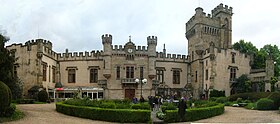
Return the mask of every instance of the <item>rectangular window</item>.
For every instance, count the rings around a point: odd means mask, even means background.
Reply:
[[[173,84],[180,84],[180,70],[173,70]]]
[[[234,81],[236,78],[236,68],[230,68],[230,81]]]
[[[17,65],[14,65],[13,72],[14,73],[14,77],[17,77]]]
[[[46,81],[47,79],[47,64],[45,63],[43,63],[43,81]]]
[[[140,79],[144,79],[144,67],[140,67]]]
[[[55,83],[56,77],[56,69],[53,65],[52,70],[52,82]]]
[[[198,76],[198,72],[196,70],[195,75],[195,82],[197,82]]]
[[[235,55],[236,54],[232,53],[232,63],[235,63]]]
[[[207,81],[208,79],[208,68],[205,73],[207,75],[205,77]]]
[[[75,83],[76,81],[76,70],[74,69],[68,69],[68,83]]]
[[[48,73],[49,78],[49,82],[51,82],[51,66],[49,66],[49,75]]]
[[[98,79],[98,69],[90,69],[90,83],[97,83]]]
[[[132,66],[127,66],[126,69],[126,78],[134,78],[134,67]]]
[[[116,79],[120,79],[120,66],[117,66],[116,71]]]
[[[164,81],[164,70],[156,70],[156,79],[160,82],[158,83],[163,83]]]

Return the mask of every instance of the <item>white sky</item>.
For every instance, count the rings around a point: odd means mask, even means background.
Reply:
[[[185,23],[195,14],[195,8],[201,6],[206,13],[211,13],[211,10],[221,3],[233,7],[233,43],[243,39],[246,41],[251,41],[256,47],[260,48],[267,44],[280,46],[279,39],[280,41],[280,18],[279,14],[280,10],[280,1],[276,0],[185,0],[0,0],[0,30],[5,31],[10,40],[6,45],[17,43],[24,43],[29,40],[39,38],[50,40],[53,44],[54,51],[59,52],[64,52],[67,47],[71,51],[89,51],[102,49],[101,35],[108,33],[113,35],[113,45],[124,45],[128,40],[130,34],[132,36],[132,40],[136,45],[147,46],[146,36],[154,35],[158,37],[158,45],[157,50],[162,51],[164,42],[168,53],[181,54],[187,54],[187,40],[185,37]]]

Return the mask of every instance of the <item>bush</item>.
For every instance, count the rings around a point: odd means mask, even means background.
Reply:
[[[39,90],[38,97],[38,101],[43,102],[47,102],[48,100],[48,94],[45,90],[41,90],[40,92]]]
[[[5,84],[4,83],[0,81],[0,116],[8,116],[4,113],[6,113],[7,109],[10,109],[10,106],[12,97],[10,88]]]
[[[125,123],[146,123],[150,121],[151,113],[149,110],[141,110],[121,109],[114,109],[100,108],[81,106],[77,106],[64,104],[60,102],[56,103],[56,110],[59,112],[69,115],[74,116],[91,119],[96,120],[107,121]]]
[[[246,100],[256,101],[262,98],[264,98],[268,97],[271,93],[272,92],[254,92],[250,93],[245,93],[235,94],[228,97],[229,101],[235,101],[239,98],[243,98],[241,99]]]
[[[272,94],[266,98],[268,98],[274,101],[274,104],[273,109],[278,110],[276,109],[280,107],[280,93],[278,92],[279,93],[275,92],[272,92],[274,93],[270,93]]]
[[[102,103],[98,106],[101,108],[108,108],[115,109],[116,107],[116,105],[112,102],[107,102],[109,103],[103,102],[105,103]]]
[[[162,113],[163,112],[165,112],[167,110],[176,110],[177,108],[178,107],[171,103],[167,103],[169,104],[165,104],[161,106]]]
[[[10,106],[5,109],[4,116],[7,117],[11,117],[15,111],[16,109],[16,105],[15,104],[11,104]]]
[[[273,100],[267,98],[263,98],[259,100],[258,100],[256,104],[257,109],[260,110],[272,110],[274,106],[274,104]]]
[[[215,90],[210,91],[210,96],[209,94],[210,98],[213,97],[225,97],[225,91],[221,91],[217,90],[213,89]]]
[[[229,100],[228,99],[227,97],[221,97],[217,98],[215,102],[220,103],[225,103]]]
[[[199,108],[187,109],[185,116],[183,121],[194,121],[211,117],[219,115],[223,113],[224,113],[224,105],[222,104],[218,104],[218,105],[210,107],[203,108]],[[166,112],[164,118],[164,122],[170,123],[171,122],[179,122],[179,118],[178,111],[176,110],[166,110]]]
[[[141,105],[139,104],[132,104],[131,109],[141,109]]]
[[[36,99],[17,99],[15,102],[19,104],[33,104],[35,100]]]
[[[130,109],[131,107],[131,105],[129,104],[116,104],[116,109]]]

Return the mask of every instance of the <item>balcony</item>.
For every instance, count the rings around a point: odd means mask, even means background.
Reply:
[[[135,78],[123,78],[121,81],[122,84],[137,84],[135,80]]]

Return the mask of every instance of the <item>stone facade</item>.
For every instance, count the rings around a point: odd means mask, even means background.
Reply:
[[[24,83],[24,95],[28,97],[29,91],[34,85],[45,88],[51,93],[65,93],[61,95],[53,95],[53,97],[68,97],[76,90],[82,90],[84,95],[94,98],[117,99],[131,98],[135,96],[139,98],[141,94],[146,98],[151,95],[156,95],[169,96],[177,94],[179,96],[193,96],[200,99],[202,95],[208,97],[210,89],[224,90],[227,96],[233,92],[230,86],[234,81],[234,79],[244,74],[251,75],[251,78],[257,77],[259,73],[251,73],[250,62],[252,59],[249,55],[243,54],[231,48],[232,42],[232,8],[221,4],[212,10],[212,14],[206,15],[200,7],[195,10],[195,14],[186,24],[186,37],[188,40],[189,55],[167,54],[165,48],[161,51],[156,51],[157,43],[157,36],[147,36],[147,46],[136,46],[130,38],[125,45],[112,45],[113,41],[113,36],[109,34],[102,35],[101,40],[103,46],[102,50],[87,52],[72,53],[67,50],[63,53],[57,53],[52,50],[52,43],[42,39],[27,41],[24,45],[20,44],[13,44],[6,47],[10,50],[15,50],[18,58],[17,74]],[[259,74],[269,80],[268,75],[273,75],[273,72],[267,71],[267,73]],[[55,88],[55,83],[62,83],[64,90]],[[142,83],[142,79],[146,79],[147,82]],[[141,79],[138,83],[134,79]]]

